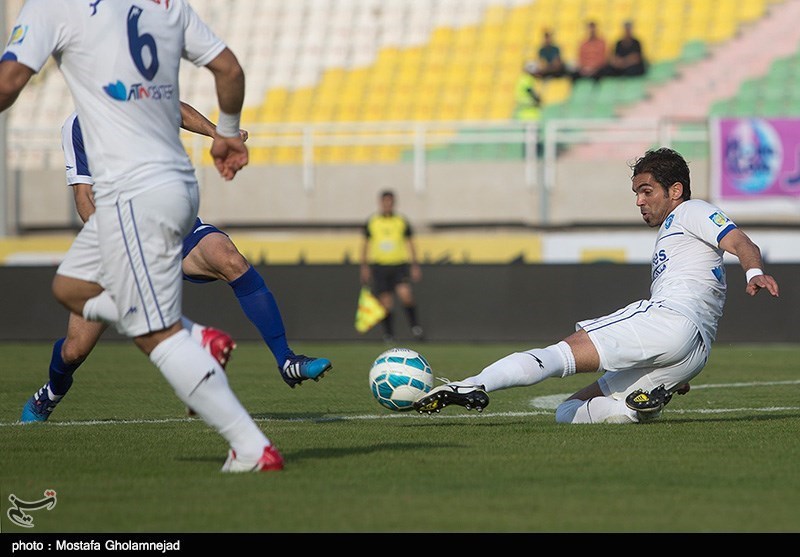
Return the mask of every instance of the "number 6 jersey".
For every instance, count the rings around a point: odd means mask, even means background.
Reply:
[[[124,201],[142,190],[179,180],[195,181],[192,165],[180,140],[179,65],[183,57],[199,67],[207,64],[224,50],[225,45],[197,15],[185,0],[27,0],[16,21],[2,59],[18,61],[38,73],[52,54],[69,85],[84,131],[94,184],[95,201],[98,205]]]

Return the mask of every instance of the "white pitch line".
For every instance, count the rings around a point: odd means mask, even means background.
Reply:
[[[353,415],[287,418],[253,418],[257,422],[303,422],[314,423],[393,419],[410,419],[423,420],[444,419],[524,417],[551,415],[556,406],[570,395],[566,393],[539,397],[531,400],[530,405],[538,410],[519,412],[496,412],[420,415],[414,412],[402,412],[382,414]],[[158,424],[192,422],[203,422],[198,418],[182,417],[180,418],[100,420],[82,420],[46,422],[48,427],[62,427],[116,425]],[[670,413],[679,414],[715,414],[739,412],[760,412],[799,411],[800,407],[793,406],[783,407],[696,409],[670,409]],[[789,381],[759,382],[719,384],[693,385],[691,389],[790,385],[800,384],[800,379]],[[36,427],[36,425],[18,422],[0,422],[0,427]]]
[[[800,380],[787,380],[783,381],[755,382],[746,382],[719,384],[710,384],[692,385],[690,390],[726,388],[740,388],[766,386],[791,385],[795,385],[800,384]],[[529,405],[534,408],[550,410],[555,410],[558,405],[569,397],[572,393],[561,393],[563,394],[547,395],[534,398],[529,401]],[[685,412],[701,412],[698,410],[689,410]],[[674,412],[671,408],[670,412]]]

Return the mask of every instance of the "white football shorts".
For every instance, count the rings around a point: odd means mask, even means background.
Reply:
[[[661,305],[658,301],[642,300],[633,303],[609,315],[578,322],[575,329],[585,329],[598,352],[603,373],[598,382],[603,394],[621,400],[636,389],[650,390],[663,384],[669,391],[687,382],[700,373],[707,361],[709,352],[696,326],[684,315]]]
[[[120,334],[133,337],[164,329],[179,321],[182,315],[182,256],[183,238],[193,228],[199,206],[199,192],[196,181],[157,187],[138,194],[128,201],[118,201],[115,205],[99,206],[78,234],[57,271],[58,274],[98,283],[109,292],[115,302],[121,317],[115,325]]]

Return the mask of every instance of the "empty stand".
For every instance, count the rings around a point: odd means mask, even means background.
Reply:
[[[798,3],[785,0],[740,0],[723,5],[714,0],[339,0],[193,0],[193,7],[230,45],[248,71],[244,124],[384,122],[401,121],[509,121],[515,112],[513,89],[524,60],[534,57],[544,28],[551,29],[568,63],[573,63],[588,20],[594,19],[611,47],[626,20],[632,20],[651,65],[645,78],[604,80],[598,85],[559,78],[541,82],[542,118],[623,118],[639,114],[705,117],[709,114],[798,114],[797,88],[784,85],[797,79]],[[64,81],[51,62],[22,96],[10,115],[11,128],[41,127],[57,129],[71,109]],[[355,146],[321,146],[313,152],[318,163],[399,161],[408,146],[384,145],[371,149]],[[181,96],[214,119],[216,102],[209,73],[185,63],[181,70]],[[302,149],[253,143],[253,164],[300,163]],[[476,151],[454,143],[453,148],[432,147],[431,154],[473,157]],[[516,150],[491,146],[481,152],[507,153]],[[33,155],[13,160],[39,160]]]

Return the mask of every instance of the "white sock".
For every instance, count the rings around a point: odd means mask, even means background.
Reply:
[[[174,389],[179,398],[225,438],[237,455],[246,460],[257,460],[261,457],[264,447],[271,444],[241,404],[229,386],[226,375],[215,359],[190,337],[188,331],[182,330],[160,343],[150,354],[150,358]]]
[[[116,323],[119,319],[119,315],[118,308],[108,292],[105,290],[98,295],[86,301],[84,305],[82,314],[85,319],[92,321],[98,321],[108,323]]]
[[[568,400],[559,405],[556,411],[556,422],[561,423],[581,424],[600,423],[638,423],[637,413],[627,407],[624,401],[602,396],[585,401],[574,399]]]
[[[543,349],[534,349],[509,355],[490,365],[477,375],[462,381],[465,383],[484,386],[487,392],[518,386],[529,386],[540,382],[550,377],[564,377],[575,373],[575,361],[570,347],[565,341],[560,342]]]
[[[183,328],[189,331],[193,339],[194,339],[198,342],[202,342],[202,331],[205,327],[194,322],[187,317],[186,316],[182,316],[181,320]]]
[[[46,391],[46,393],[49,399],[54,402],[58,402],[62,399],[64,395],[56,395],[51,389],[49,383],[48,383]]]

